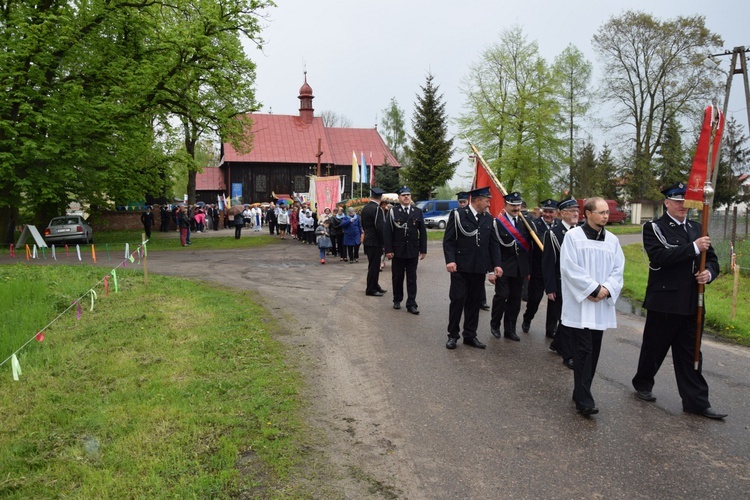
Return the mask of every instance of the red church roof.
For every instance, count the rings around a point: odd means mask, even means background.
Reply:
[[[344,165],[352,165],[352,151],[356,153],[358,161],[363,152],[369,165],[371,151],[373,160],[376,166],[381,166],[386,158],[390,166],[400,166],[376,129],[334,128],[323,127],[322,118],[314,117],[311,125],[305,124],[299,116],[287,115],[252,114],[253,123],[252,130],[253,140],[252,151],[244,155],[240,154],[228,143],[224,143],[224,162],[276,163],[298,163],[312,165],[317,163],[318,139],[321,139],[321,148],[323,152],[321,164]]]

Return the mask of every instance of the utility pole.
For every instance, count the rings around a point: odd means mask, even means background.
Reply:
[[[723,112],[724,118],[726,121],[729,99],[734,75],[741,74],[743,78],[746,104],[745,104],[748,117],[748,130],[750,130],[750,85],[748,80],[747,61],[747,51],[745,46],[739,46],[732,49],[732,51],[726,50],[722,53],[709,55],[709,59],[717,63],[716,57],[731,55],[731,62],[726,84],[725,95],[723,106]],[[712,186],[716,186],[718,172],[718,168],[714,168],[711,177]],[[736,66],[739,59],[739,67]]]

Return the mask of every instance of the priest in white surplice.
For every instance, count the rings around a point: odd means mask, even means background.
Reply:
[[[560,263],[563,303],[561,321],[570,331],[573,345],[574,388],[573,397],[578,411],[585,417],[599,412],[590,390],[600,352],[604,329],[617,327],[615,303],[622,289],[625,258],[617,238],[605,229],[609,215],[608,205],[604,199],[596,197],[587,199],[584,208],[586,223],[567,232],[561,248]]]

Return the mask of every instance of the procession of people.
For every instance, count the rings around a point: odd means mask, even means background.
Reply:
[[[445,267],[450,277],[446,349],[455,350],[462,338],[464,345],[484,350],[487,346],[481,338],[480,310],[489,310],[489,334],[518,343],[517,321],[521,315],[520,331],[528,334],[542,300],[546,299],[545,336],[550,339],[549,350],[561,357],[563,365],[573,371],[572,399],[577,411],[586,418],[599,412],[591,389],[606,330],[617,326],[615,304],[622,290],[625,259],[617,237],[606,229],[610,207],[602,197],[587,198],[581,222],[579,202],[571,196],[563,200],[543,199],[536,218],[525,211],[522,193],[515,191],[504,195],[504,209],[499,214],[489,214],[492,192],[487,186],[456,194],[459,207],[450,211],[442,242]],[[710,284],[719,274],[719,263],[708,236],[701,236],[701,225],[686,219],[685,185],[680,182],[664,190],[664,216],[643,226],[643,245],[651,265],[644,307],[648,312],[637,369],[632,382],[638,400],[654,402],[654,378],[670,349],[684,412],[721,420],[728,415],[711,407],[708,397],[708,385],[701,372],[702,360],[693,368],[698,284]],[[248,220],[256,232],[266,223],[270,234],[284,240],[290,235],[299,242],[317,246],[320,265],[329,261],[356,264],[362,245],[367,259],[365,297],[384,297],[389,291],[381,286],[385,261],[390,263],[390,286],[393,309],[404,309],[414,315],[420,314],[417,298],[419,261],[427,257],[427,233],[423,213],[413,202],[409,186],[399,187],[395,204],[383,200],[383,190],[373,186],[369,200],[358,213],[354,206],[325,207],[320,212],[308,202],[279,200],[264,210],[254,206],[233,216],[236,239]],[[190,245],[190,218],[186,209],[176,211],[183,245]],[[209,205],[205,219],[218,230],[217,209]],[[705,272],[698,272],[701,251],[707,255]],[[154,225],[150,209],[142,219],[146,228]],[[493,285],[493,296],[488,301],[486,283]]]

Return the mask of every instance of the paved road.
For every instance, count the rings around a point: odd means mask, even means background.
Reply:
[[[390,291],[382,298],[364,297],[365,257],[357,264],[331,262],[323,267],[317,260],[317,249],[288,240],[261,250],[154,252],[149,254],[149,272],[189,276],[260,291],[267,305],[282,317],[289,333],[283,337],[307,374],[317,424],[328,433],[331,443],[330,454],[342,470],[360,470],[369,481],[407,498],[748,498],[750,491],[750,350],[707,340],[704,344],[704,371],[710,385],[713,406],[731,415],[723,423],[682,413],[669,357],[656,380],[656,404],[637,401],[629,384],[637,363],[643,319],[620,313],[617,330],[606,332],[601,359],[593,387],[600,413],[589,420],[577,414],[571,401],[572,375],[548,349],[543,330],[543,307],[520,343],[495,339],[489,335],[489,312],[482,312],[480,339],[488,344],[486,351],[460,346],[454,352],[445,349],[449,281],[438,242],[430,242],[428,256],[419,266],[419,317],[391,309],[390,267],[383,271],[381,285]],[[339,480],[349,499],[368,491],[355,481]],[[622,238],[623,243],[638,241],[638,236]]]

